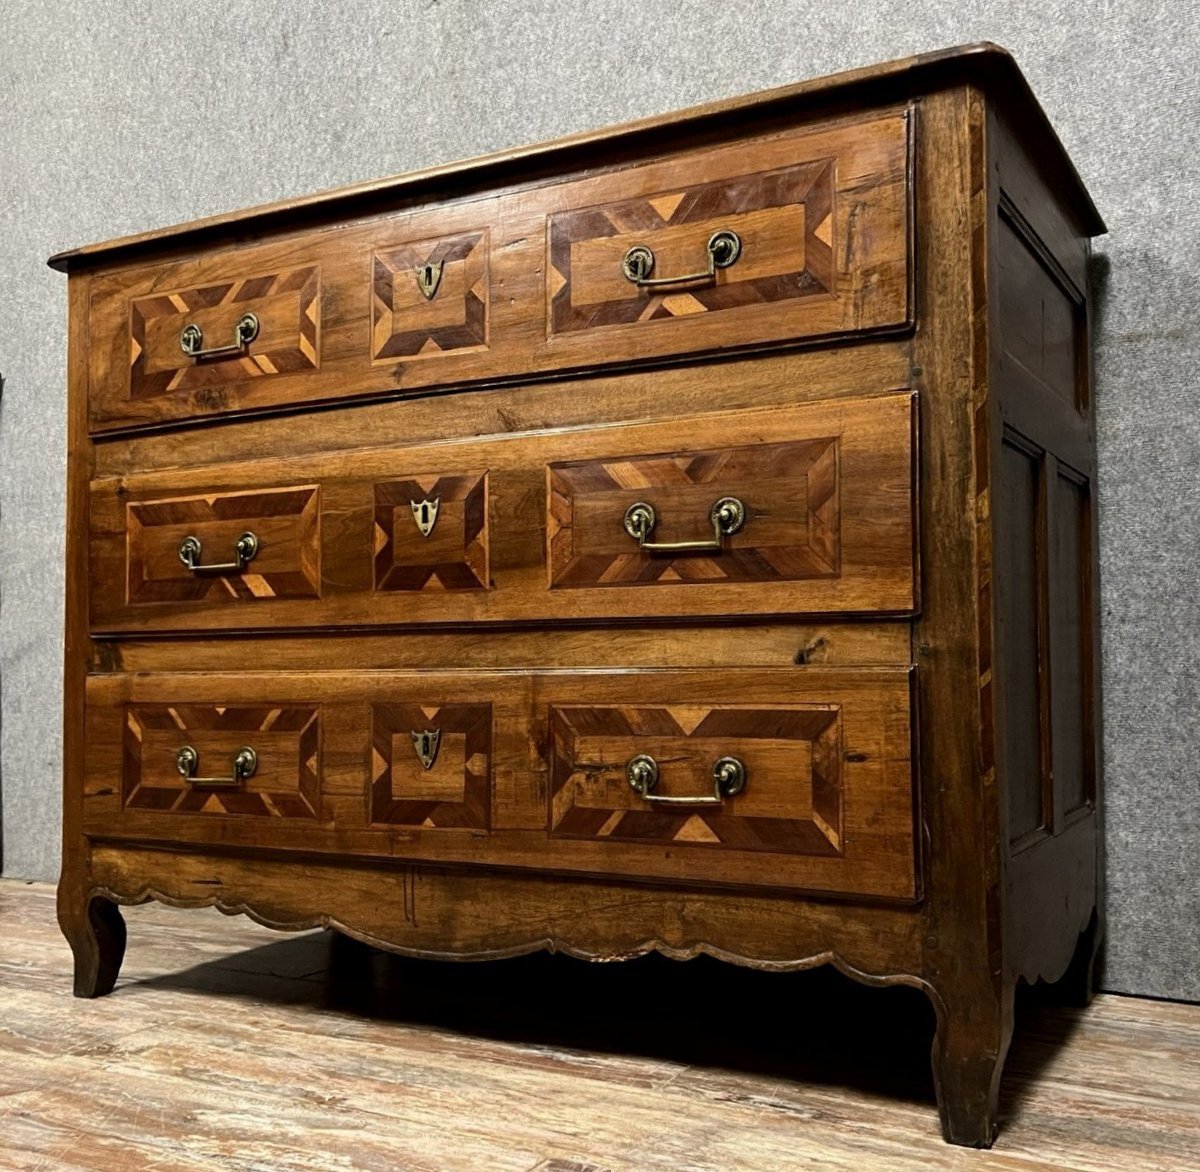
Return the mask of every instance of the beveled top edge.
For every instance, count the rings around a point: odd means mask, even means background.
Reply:
[[[1084,230],[1090,237],[1108,231],[1076,170],[1011,53],[992,42],[980,42],[856,69],[531,145],[240,210],[62,251],[50,257],[46,264],[59,271],[72,272],[123,260],[158,247],[200,244],[225,232],[254,226],[264,230],[278,230],[290,218],[312,220],[316,213],[360,215],[394,200],[410,200],[423,195],[444,197],[465,193],[505,179],[528,178],[532,167],[584,165],[588,154],[600,148],[637,144],[651,136],[716,128],[753,114],[780,113],[790,106],[802,108],[869,95],[876,100],[893,100],[952,84],[973,84],[1033,123],[1033,129],[1059,161],[1058,171]]]

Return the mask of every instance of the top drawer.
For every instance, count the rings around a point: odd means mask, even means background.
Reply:
[[[547,225],[546,334],[552,349],[586,363],[602,346],[606,360],[713,350],[871,330],[905,324],[909,314],[909,115],[902,114],[685,155],[571,185],[561,211],[550,212]]]
[[[405,210],[374,220],[315,228],[236,249],[210,250],[170,263],[120,269],[93,279],[89,319],[91,427],[98,431],[483,381],[526,378],[552,372],[765,346],[901,327],[910,322],[911,112],[898,112],[677,153],[662,159],[518,191]]]

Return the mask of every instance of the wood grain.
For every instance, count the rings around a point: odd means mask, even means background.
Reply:
[[[1087,1001],[1103,925],[1088,235],[1104,227],[1009,57],[987,46],[913,60],[633,127],[68,254],[70,311],[64,849],[58,908],[83,998],[112,990],[126,949],[121,904],[215,905],[282,929],[328,925],[397,953],[446,960],[551,950],[596,960],[707,955],[769,972],[830,964],[866,985],[918,991],[898,1022],[935,1021],[931,1069],[946,1140],[985,1147],[995,1139],[1019,981],[1058,980],[1061,996]],[[619,272],[625,247],[652,245],[659,276],[688,272],[717,228],[737,228],[745,254],[705,280],[639,290]],[[720,755],[744,760],[748,785],[703,807],[654,806],[622,777],[635,751],[655,756],[664,797],[699,797]],[[711,541],[711,507],[721,494],[745,499],[748,519],[714,551],[641,550],[622,518],[639,499],[657,510],[652,542]],[[184,361],[176,333],[189,318],[217,342],[252,303],[263,332],[242,354]],[[260,770],[235,787],[184,781],[174,757],[186,737],[216,778],[250,738],[261,743]],[[243,568],[194,572],[179,560],[179,541],[196,536],[205,563],[225,561],[248,530],[262,548]],[[854,1127],[856,1168],[891,1141]],[[638,1005],[672,1004],[670,978],[638,991]],[[589,1163],[567,1150],[530,1155],[548,1169]],[[577,977],[554,997],[588,1005]]]
[[[93,630],[98,633],[383,624],[496,622],[845,612],[905,613],[915,606],[913,506],[914,408],[911,394],[695,416],[683,434],[677,421],[543,432],[434,444],[392,445],[321,457],[287,457],[105,478],[92,484],[90,570]],[[627,507],[644,498],[663,516],[655,540],[712,539],[712,503],[730,494],[745,500],[746,521],[721,552],[703,557],[644,554],[622,524]],[[187,535],[201,539],[206,560],[229,561],[236,541],[247,530],[261,538],[260,554],[240,573],[196,575],[181,563],[177,547]],[[422,538],[410,506],[433,497],[443,502],[433,531]]]
[[[95,676],[89,681],[84,830],[95,839],[266,847],[334,855],[467,863],[729,885],[781,887],[904,900],[915,896],[909,672],[794,667],[787,669],[508,673],[310,673]],[[704,817],[672,817],[633,795],[624,777],[624,761],[640,751],[664,757],[664,794],[704,787],[678,753],[688,728],[699,735],[705,768],[726,754],[745,759],[746,790]],[[188,785],[175,768],[175,755],[186,743],[201,752],[203,773],[229,774],[233,754],[248,744],[261,758],[255,775],[231,790]],[[443,737],[436,768],[422,770],[410,737],[427,728]],[[621,809],[627,813],[625,826],[601,826]],[[559,735],[566,714],[574,714],[573,735]],[[435,804],[417,819],[416,805]]]
[[[1105,1172],[1135,1166],[1143,1172],[1188,1172],[1200,1162],[1200,1007],[1101,995],[1086,1011],[1029,1001],[999,1095],[1006,1126],[994,1150],[965,1157],[940,1141],[925,1061],[930,1025],[915,991],[860,990],[823,970],[794,974],[740,972],[706,962],[585,966],[554,955],[462,967],[410,962],[355,948],[337,934],[280,936],[243,919],[153,905],[130,910],[131,956],[114,996],[90,1003],[62,997],[71,963],[54,930],[52,888],[0,882],[0,918],[7,942],[0,966],[0,1124],[7,1167],[229,1169],[395,1168],[442,1172],[485,1167],[520,1172],[594,1172],[633,1169],[757,1172],[766,1167],[1023,1172]],[[610,1013],[576,1016],[562,994],[567,986]],[[670,1006],[645,996],[671,986]],[[737,1006],[737,1013],[712,1013],[714,1000]],[[796,1014],[795,1006],[814,1004],[823,1012]]]
[[[122,270],[96,277],[89,312],[91,426],[96,431],[485,381],[520,381],[546,373],[902,327],[909,321],[908,117],[902,114],[840,122],[764,138],[744,137],[719,148],[680,151],[639,168],[595,175],[481,200],[452,200],[364,222],[334,225],[245,248],[196,254],[179,263]],[[558,217],[570,211],[582,225],[613,224],[597,206],[635,197],[641,207],[708,204],[726,181],[726,202],[742,207],[735,183],[749,175],[771,197],[771,173],[800,159],[820,163],[831,185],[822,200],[798,204],[819,212],[811,243],[791,258],[800,275],[777,274],[778,296],[724,269],[712,290],[651,297],[620,276],[622,249],[583,254],[583,272],[574,272],[572,234],[548,240]],[[548,296],[574,305],[576,281],[583,281],[583,297],[599,297],[623,309],[626,325],[556,334],[546,319]],[[232,356],[193,360],[181,353],[180,334],[188,323],[203,327],[206,346],[230,341],[237,318],[247,309],[262,316],[262,334]],[[735,215],[746,237],[744,272],[767,274],[780,247],[779,233],[761,232]],[[442,260],[451,262],[431,300],[416,292],[416,267],[438,257],[437,240],[473,242],[461,260],[452,248]],[[616,293],[588,275],[595,263],[611,266]],[[689,227],[689,241],[702,251],[710,232],[702,222]],[[609,212],[618,225],[638,225],[623,202]],[[589,324],[603,322],[585,302],[571,310]],[[690,198],[675,188],[695,185],[698,178],[710,184]]]

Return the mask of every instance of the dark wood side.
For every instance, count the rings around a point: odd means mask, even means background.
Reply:
[[[1079,948],[1080,994],[1089,997],[1092,964],[1103,933],[1100,821],[1098,811],[1099,739],[1098,602],[1095,531],[1095,424],[1091,381],[1089,224],[1066,192],[1042,171],[1004,109],[991,108],[987,128],[991,180],[988,187],[989,282],[991,287],[989,452],[994,471],[988,511],[995,548],[992,598],[995,641],[995,718],[1005,866],[1005,966],[1012,978],[1058,980]]]

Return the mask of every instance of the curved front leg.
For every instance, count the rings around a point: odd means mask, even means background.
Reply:
[[[74,958],[74,995],[83,999],[105,995],[112,990],[118,977],[126,946],[126,925],[117,904],[102,896],[95,895],[70,898],[60,886],[58,911],[60,926],[72,950]]]
[[[943,1133],[947,1143],[982,1148],[990,1147],[996,1137],[1000,1082],[1013,1031],[1014,988],[1004,988],[998,1000],[973,1001],[962,997],[947,997],[940,1008],[932,1057],[934,1078]]]

